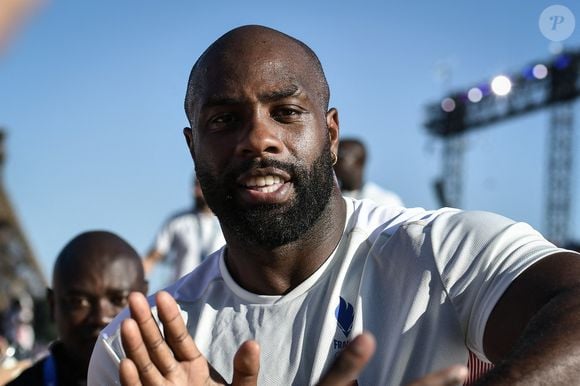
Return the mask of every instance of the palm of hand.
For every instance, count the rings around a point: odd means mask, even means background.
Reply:
[[[198,349],[184,323],[175,300],[167,292],[159,292],[156,297],[159,318],[163,326],[165,337],[161,334],[156,321],[151,314],[147,299],[141,293],[132,293],[128,299],[132,318],[124,320],[121,326],[121,336],[127,358],[122,360],[120,366],[120,378],[123,386],[204,386],[227,385],[224,379],[211,366]],[[375,343],[371,334],[363,333],[352,340],[337,358],[328,371],[319,381],[318,386],[346,386],[356,384],[356,379],[374,353]],[[246,341],[240,347],[234,357],[232,386],[256,386],[258,381],[260,349],[256,341]],[[461,384],[466,374],[466,369],[461,366],[455,366],[419,379],[408,386],[437,386]]]

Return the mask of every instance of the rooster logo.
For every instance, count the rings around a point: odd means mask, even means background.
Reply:
[[[335,316],[337,320],[337,324],[346,337],[348,337],[352,329],[354,317],[354,310],[352,304],[348,303],[344,298],[340,297],[340,302],[335,311]]]

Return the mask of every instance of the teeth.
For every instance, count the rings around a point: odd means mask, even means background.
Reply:
[[[278,176],[272,175],[263,176],[253,177],[249,178],[245,185],[248,187],[269,187],[276,184],[282,183],[284,181]],[[270,192],[276,189],[264,189],[261,191]]]

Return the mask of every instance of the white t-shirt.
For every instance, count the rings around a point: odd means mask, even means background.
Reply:
[[[382,188],[376,184],[371,182],[366,182],[360,190],[350,191],[344,191],[342,192],[344,196],[349,197],[356,199],[370,199],[379,205],[396,206],[404,206],[403,202],[399,196],[393,192],[386,190]]]
[[[483,335],[488,316],[504,291],[521,272],[540,259],[559,250],[528,225],[486,212],[465,212],[448,208],[435,211],[378,206],[369,200],[359,201],[345,198],[348,210],[344,234],[336,249],[322,266],[300,285],[284,296],[263,296],[246,291],[233,280],[226,268],[222,249],[203,262],[195,271],[168,288],[180,305],[186,324],[198,347],[211,364],[227,381],[231,382],[233,356],[242,342],[254,338],[261,346],[260,385],[314,385],[347,342],[364,330],[372,332],[377,340],[376,353],[358,380],[359,385],[399,385],[455,363],[467,363],[468,348],[483,358]],[[89,369],[89,385],[118,385],[118,360],[124,356],[119,336],[119,324],[127,315],[126,309],[102,333],[95,347]]]
[[[173,275],[172,282],[180,278],[191,271],[197,266],[208,256],[217,250],[225,244],[218,219],[213,213],[202,213],[195,211],[186,211],[178,214],[170,218],[163,226],[157,234],[153,248],[164,256],[164,262],[173,266]]]

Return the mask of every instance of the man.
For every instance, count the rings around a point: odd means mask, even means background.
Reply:
[[[124,240],[115,234],[104,231],[89,231],[81,234],[72,239],[63,249],[57,257],[53,270],[52,289],[47,289],[47,295],[51,316],[57,327],[58,339],[50,346],[50,354],[25,371],[9,385],[38,385],[71,386],[86,385],[88,367],[91,353],[100,330],[110,322],[115,315],[126,306],[128,294],[135,291],[146,294],[147,286],[139,254]]]
[[[184,212],[179,213],[167,221],[157,235],[155,243],[143,261],[145,273],[150,274],[156,264],[169,258],[173,269],[171,283],[189,272],[198,265],[210,254],[225,244],[219,223],[217,219],[205,201],[198,179],[195,177],[193,191],[194,207]]]
[[[338,156],[334,169],[343,195],[357,199],[371,199],[376,203],[381,205],[398,206],[403,206],[402,200],[395,193],[383,189],[377,185],[369,181],[364,181],[364,173],[367,157],[365,145],[359,140],[354,138],[344,138],[339,141]]]
[[[267,385],[350,385],[356,380],[359,385],[450,385],[464,382],[469,349],[497,364],[485,381],[487,385],[577,384],[580,366],[580,256],[557,248],[528,226],[494,214],[446,209],[435,211],[382,206],[342,197],[333,175],[332,165],[338,146],[338,112],[328,108],[329,90],[318,58],[303,42],[262,26],[244,26],[228,32],[211,45],[197,61],[190,76],[185,106],[190,125],[184,131],[208,205],[218,215],[227,244],[188,275],[150,301],[163,326],[163,340],[145,297],[133,293],[129,299],[130,315],[125,311],[106,328],[95,346],[89,372],[89,385],[196,385],[200,384]]]

